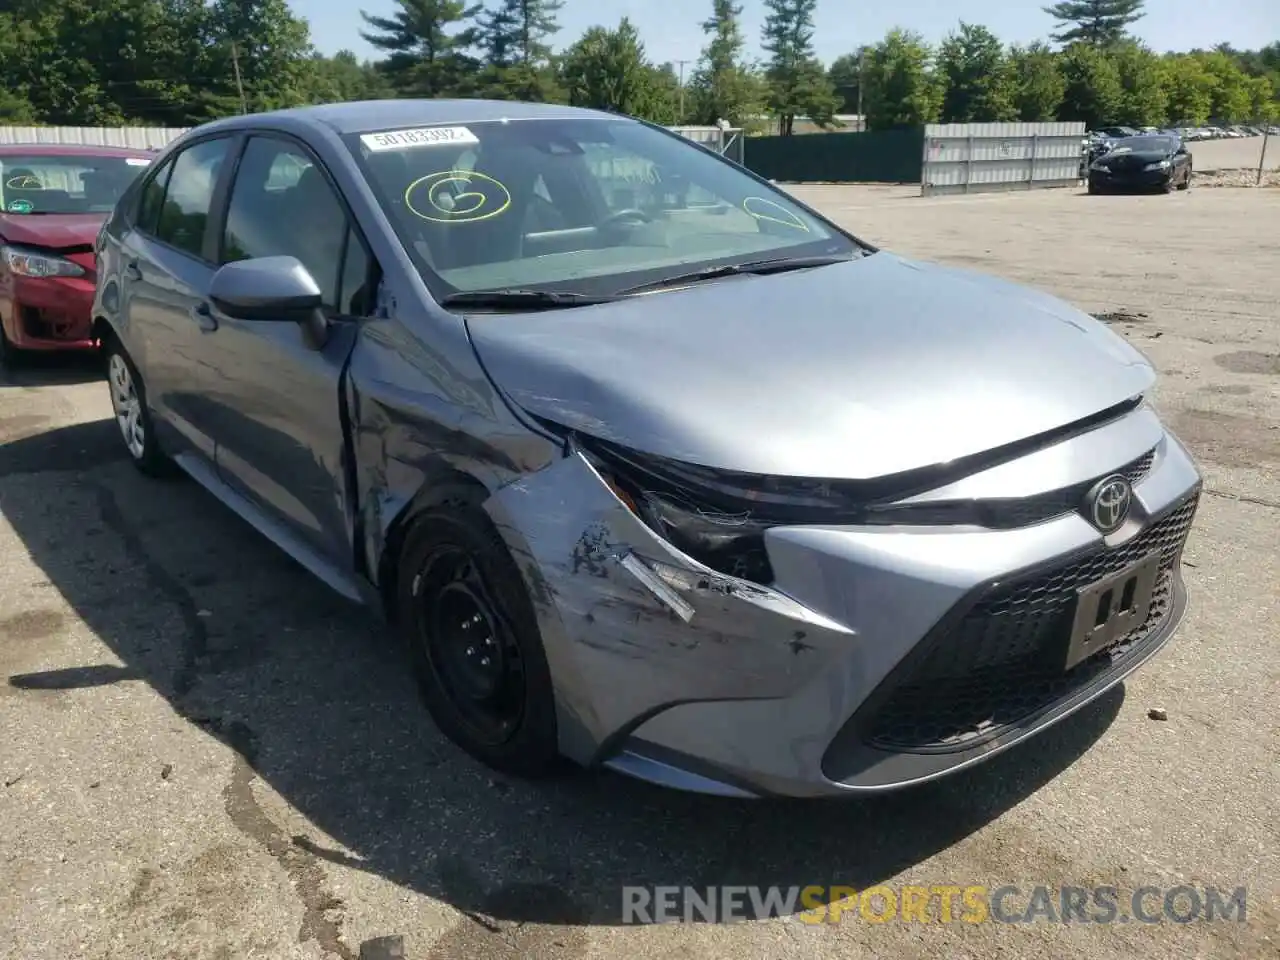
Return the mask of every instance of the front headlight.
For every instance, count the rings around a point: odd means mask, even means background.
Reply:
[[[35,249],[6,245],[0,247],[0,258],[8,269],[16,275],[33,278],[74,277],[85,275],[86,270],[78,264],[56,255]]]
[[[1147,164],[1145,168],[1146,171],[1165,170],[1169,169],[1171,166],[1171,162],[1167,159],[1156,162]]]
[[[642,523],[675,548],[713,570],[762,584],[772,583],[773,574],[764,545],[764,532],[773,526],[818,524],[885,525],[930,525],[983,524],[984,507],[972,501],[911,504],[893,502],[939,484],[927,468],[908,480],[898,477],[864,481],[838,481],[740,474],[678,462],[626,449],[596,439],[577,436],[578,449],[593,463],[615,494]]]

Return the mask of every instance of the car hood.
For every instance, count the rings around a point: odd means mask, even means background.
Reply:
[[[528,412],[587,434],[651,454],[735,471],[802,477],[867,479],[952,461],[1059,428],[1135,397],[1150,388],[1155,373],[1143,355],[1096,320],[1053,297],[978,273],[915,262],[882,252],[845,263],[782,275],[737,277],[595,306],[536,313],[472,315],[467,322],[478,356],[498,388]]]
[[[1122,150],[1107,153],[1101,159],[1110,161],[1123,158],[1130,159],[1135,163],[1153,163],[1172,158],[1172,153],[1161,150]]]
[[[56,250],[94,244],[97,234],[106,218],[107,214],[0,214],[0,236],[11,243],[37,246]]]

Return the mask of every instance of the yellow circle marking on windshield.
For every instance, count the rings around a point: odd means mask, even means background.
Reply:
[[[490,176],[473,171],[461,170],[447,170],[429,174],[409,184],[404,193],[404,205],[413,215],[427,221],[452,224],[477,222],[495,217],[506,211],[512,203],[511,193],[501,182]],[[426,204],[425,210],[418,204]]]
[[[43,186],[36,176],[29,175],[18,175],[7,181],[6,186],[13,189],[39,189]]]
[[[743,208],[747,214],[757,219],[776,223],[809,232],[809,227],[794,213],[774,201],[760,197],[748,197],[743,202]],[[763,206],[769,209],[770,213],[761,213],[751,207]]]

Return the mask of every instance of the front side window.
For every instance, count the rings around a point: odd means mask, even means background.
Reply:
[[[343,259],[350,228],[346,213],[328,180],[306,152],[289,141],[266,137],[250,138],[239,164],[231,191],[222,246],[222,262],[272,256],[291,256],[302,262],[320,287],[327,307],[345,313],[351,297],[342,298],[342,285],[354,283]]]
[[[196,256],[202,256],[206,228],[220,168],[229,148],[230,141],[224,138],[199,142],[177,154],[167,185],[155,232],[156,238],[177,249]]]
[[[145,233],[152,234],[156,232],[169,176],[174,163],[170,160],[164,163],[143,185],[137,216],[137,227]]]
[[[853,240],[795,204],[788,196],[689,142],[625,118],[578,118],[479,123],[346,136],[346,143],[434,295],[505,288],[566,288],[601,295],[701,266],[772,258],[853,255],[859,249]]]
[[[70,155],[32,154],[0,156],[0,211],[13,215],[72,214],[108,213],[136,178],[147,169],[151,160],[141,157]]]

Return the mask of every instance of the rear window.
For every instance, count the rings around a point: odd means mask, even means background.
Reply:
[[[687,140],[625,118],[574,118],[484,122],[390,130],[344,138],[402,241],[435,295],[500,288],[565,288],[601,294],[700,265],[775,257],[854,253],[854,242],[780,192]]]
[[[143,158],[44,155],[34,152],[29,155],[0,155],[0,209],[9,214],[63,214],[108,213],[132,183],[148,167],[150,160]]]

